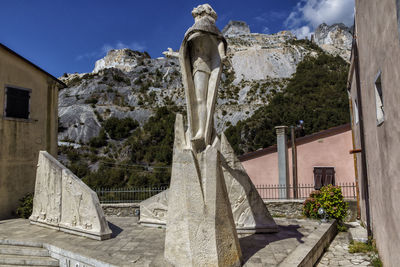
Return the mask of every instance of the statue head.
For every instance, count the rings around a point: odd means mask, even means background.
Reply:
[[[213,21],[215,24],[215,22],[217,19],[217,14],[209,4],[204,4],[198,6],[192,10],[192,16],[194,17],[195,21],[196,22],[201,19],[205,17],[207,17]]]

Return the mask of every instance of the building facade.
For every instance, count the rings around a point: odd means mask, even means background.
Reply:
[[[315,181],[317,172],[321,170],[325,171],[333,169],[334,173],[335,184],[353,184],[355,180],[354,161],[353,156],[348,152],[353,149],[351,128],[350,124],[347,124],[326,130],[307,136],[296,139],[297,163],[297,178],[298,184],[313,186],[318,186],[318,181]],[[251,179],[255,185],[275,185],[279,184],[278,154],[276,145],[243,155],[239,158]],[[288,150],[289,178],[291,186],[293,181],[292,172],[292,148],[289,141]]]
[[[367,226],[369,234],[376,240],[379,253],[385,266],[397,266],[400,247],[400,155],[400,37],[400,0],[356,0],[355,29],[348,86],[351,95],[352,111],[352,123],[355,139],[354,145],[357,150],[357,171],[360,183],[360,198],[362,219]]]
[[[39,150],[45,150],[55,156],[57,155],[58,89],[66,86],[54,77],[0,43],[0,161],[0,219],[10,218],[18,205],[20,199],[28,193],[34,193],[36,168],[38,160]]]

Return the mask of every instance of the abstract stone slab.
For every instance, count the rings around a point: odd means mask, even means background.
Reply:
[[[48,227],[74,234],[80,235],[99,240],[109,239],[111,236],[111,231],[106,220],[98,199],[97,194],[85,184],[68,169],[60,163],[46,151],[40,151],[39,155],[32,215],[29,218],[32,224]]]
[[[182,116],[177,115],[176,127],[170,190],[168,194],[169,206],[167,217],[167,224],[164,255],[166,260],[175,266],[241,266],[241,251],[236,232],[220,163],[219,153],[216,147],[220,145],[219,141],[214,142],[213,146],[209,146],[203,151],[195,155],[192,150],[184,147],[185,141]]]
[[[276,224],[256,189],[250,179],[241,163],[235,155],[233,150],[223,133],[221,137],[220,153],[220,157],[223,173],[222,173],[226,186],[236,228],[238,233],[249,233],[272,232],[277,232],[278,228]],[[140,203],[140,223],[147,226],[165,226],[166,222],[166,216],[168,209],[168,204],[169,190],[166,190]],[[182,141],[184,129],[182,125],[179,131]]]

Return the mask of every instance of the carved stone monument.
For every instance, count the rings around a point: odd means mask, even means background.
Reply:
[[[183,117],[178,113],[175,124],[175,136],[173,152],[173,162],[170,188],[167,193],[159,194],[141,205],[141,222],[143,223],[143,215],[151,223],[157,224],[165,222],[165,209],[166,215],[165,259],[174,266],[240,266],[242,257],[236,229],[241,228],[246,231],[246,224],[251,231],[256,231],[257,227],[266,231],[276,231],[277,227],[240,163],[234,155],[233,151],[224,135],[220,139],[216,133],[213,120],[218,86],[227,45],[225,40],[215,24],[217,17],[216,12],[207,4],[198,6],[191,12],[196,22],[186,33],[180,49],[179,55],[171,50],[164,53],[168,56],[179,56],[183,82],[185,89],[188,118],[188,130],[184,130]]]
[[[31,223],[50,228],[99,240],[110,239],[112,231],[109,228],[96,193],[92,190],[70,171],[49,154],[45,151],[40,151],[39,156],[33,204],[33,212],[29,219]]]

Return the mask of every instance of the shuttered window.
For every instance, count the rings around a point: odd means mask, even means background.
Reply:
[[[6,87],[6,98],[5,117],[11,118],[28,119],[29,119],[29,110],[30,94],[30,90],[10,87]]]
[[[314,167],[314,187],[317,191],[318,190],[322,187],[330,184],[333,185],[335,185],[335,172],[334,167]]]

